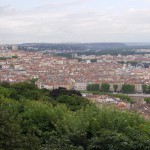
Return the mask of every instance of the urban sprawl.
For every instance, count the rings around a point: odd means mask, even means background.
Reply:
[[[64,57],[56,56],[49,54],[45,54],[41,51],[37,52],[33,52],[18,50],[18,45],[12,45],[11,49],[7,49],[5,45],[0,45],[0,81],[3,81],[11,83],[21,82],[30,80],[35,79],[36,83],[39,88],[56,89],[60,87],[64,87],[68,89],[73,89],[82,91],[86,90],[89,84],[99,84],[100,86],[105,83],[110,84],[110,91],[114,92],[114,85],[118,85],[117,91],[119,92],[124,84],[129,84],[135,86],[135,93],[142,93],[143,91],[142,85],[150,86],[150,69],[149,65],[150,61],[150,54],[141,54],[129,55],[125,56],[118,54],[117,56],[107,55],[99,55],[101,56],[89,55],[91,56],[73,54],[73,59],[68,59]],[[139,62],[136,64],[132,66],[132,62]]]

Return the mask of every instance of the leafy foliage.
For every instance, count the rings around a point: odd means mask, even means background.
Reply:
[[[143,84],[142,87],[143,93],[147,93],[148,87],[146,84]]]
[[[130,94],[135,93],[135,86],[133,85],[126,84],[122,85],[122,92],[125,93]]]
[[[75,111],[79,109],[84,108],[89,104],[90,104],[88,100],[75,95],[76,96],[71,96],[64,95],[60,96],[56,99],[58,103],[63,104],[64,104],[68,107],[67,108],[73,111]]]
[[[62,95],[66,95],[70,96],[75,95],[82,96],[80,92],[78,91],[72,90],[68,90],[65,88],[60,87],[57,89],[52,89],[54,90],[50,91],[50,95],[55,98],[56,98]]]
[[[144,99],[148,105],[149,103],[150,105],[150,98],[146,98]]]
[[[150,150],[150,122],[145,120],[136,113],[124,111],[120,111],[113,108],[104,106],[100,108],[92,104],[87,100],[81,97],[79,92],[73,91],[69,91],[65,89],[61,88],[57,90],[50,91],[45,89],[38,89],[34,84],[28,83],[19,83],[12,85],[6,84],[2,84],[0,88],[0,149],[5,150],[5,149],[12,150],[21,149],[37,150],[35,149],[44,150],[116,150]]]
[[[105,84],[101,84],[101,90],[99,91],[104,92],[109,92],[110,90],[110,84],[103,83]]]
[[[0,149],[5,150],[5,149],[9,150],[22,149],[31,149],[32,146],[32,149],[37,149],[37,146],[39,146],[36,136],[35,138],[30,137],[30,135],[28,134],[24,135],[23,133],[22,135],[22,130],[20,124],[21,118],[20,118],[18,113],[15,108],[19,105],[11,100],[4,98],[1,97],[0,100],[0,136]]]
[[[118,89],[118,85],[116,84],[113,85],[114,92],[117,92]]]
[[[87,87],[87,91],[99,91],[100,87],[99,84],[89,84]]]

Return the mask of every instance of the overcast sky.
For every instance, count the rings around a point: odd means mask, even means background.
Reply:
[[[15,43],[38,42],[100,42],[150,42],[150,0],[0,0],[0,43],[6,44]]]

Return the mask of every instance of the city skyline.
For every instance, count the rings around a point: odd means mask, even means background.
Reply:
[[[7,0],[4,1],[0,0],[0,14],[1,18],[0,29],[0,43],[5,44],[12,44],[32,42],[56,43],[67,42],[146,42],[150,43],[150,28],[150,20],[149,22],[150,14],[150,0],[124,0],[126,1],[117,0],[114,2],[113,0],[109,0],[105,2],[101,0],[61,0],[57,0],[54,2],[51,0],[28,0],[24,1],[14,0],[15,1]]]

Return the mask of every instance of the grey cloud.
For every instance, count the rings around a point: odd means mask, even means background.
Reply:
[[[14,12],[13,15],[7,15],[3,13],[1,15],[0,30],[0,36],[3,37],[3,41],[13,41],[14,43],[21,42],[45,42],[64,42],[68,41],[68,42],[99,41],[116,41],[121,39],[123,40],[127,40],[135,34],[137,39],[139,39],[138,34],[150,38],[149,34],[150,32],[150,9],[130,9],[123,13],[117,14],[117,15],[106,12],[99,11],[94,10],[78,9],[80,11],[62,11],[64,12],[42,11],[34,10],[26,12],[27,11],[22,11],[18,12],[17,10],[13,11],[12,12],[13,8],[9,7],[3,8],[3,12],[7,9],[7,14]],[[68,5],[72,5],[79,0],[75,1],[65,1],[64,3],[60,3],[63,5],[68,2]],[[81,3],[87,1],[80,1]]]
[[[0,3],[0,16],[11,16],[17,13],[16,9],[11,7],[11,5],[1,5]]]
[[[129,9],[128,16],[128,20],[131,22],[129,23],[138,24],[150,24],[150,9]]]
[[[61,2],[56,0],[57,1],[53,1],[49,2],[47,0],[47,3],[43,5],[39,5],[41,6],[34,8],[39,10],[43,10],[46,11],[44,10],[54,9],[63,8],[61,7],[65,8],[69,6],[71,6],[83,4],[87,3],[93,0],[65,0]]]

